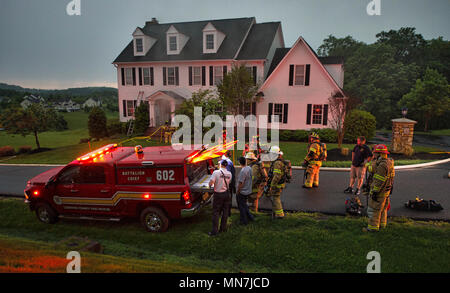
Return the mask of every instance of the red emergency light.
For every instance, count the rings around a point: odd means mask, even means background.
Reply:
[[[78,158],[76,159],[81,162],[86,161],[91,159],[95,162],[98,158],[102,158],[104,155],[109,153],[113,151],[117,148],[117,144],[110,144],[105,146],[104,146],[87,154]]]
[[[195,152],[188,157],[187,160],[190,163],[195,163],[206,160],[215,158],[220,157],[226,153],[228,149],[235,145],[238,141],[236,140],[237,141],[230,142],[222,145],[220,144],[210,148],[200,150]]]

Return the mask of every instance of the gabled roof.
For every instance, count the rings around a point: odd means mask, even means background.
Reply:
[[[263,89],[274,71],[276,70],[285,58],[292,50],[294,48],[302,41],[306,45],[310,52],[317,61],[317,62],[330,80],[337,88],[339,92],[344,95],[343,89],[340,87],[331,75],[326,69],[320,59],[320,58],[308,43],[300,36],[295,43],[291,48],[277,48],[275,53],[271,64],[269,68],[268,74],[266,79],[261,87],[261,91]]]
[[[157,61],[198,60],[206,60],[233,59],[238,52],[247,34],[255,20],[254,16],[249,18],[243,18],[186,22],[164,24],[148,22],[142,29],[145,34],[153,37],[157,40],[145,56],[134,56],[133,41],[130,42],[114,61],[114,63],[119,62],[134,62]],[[225,34],[225,38],[220,47],[217,53],[203,54],[203,29],[209,22],[218,30]],[[190,38],[180,53],[176,55],[167,55],[166,46],[166,32],[172,25],[181,33]]]
[[[278,29],[282,23],[278,22],[269,22],[267,23],[254,24],[251,29],[247,38],[237,58],[239,60],[257,60],[266,59]]]

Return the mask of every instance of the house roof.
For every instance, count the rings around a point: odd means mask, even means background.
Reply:
[[[133,41],[130,41],[126,47],[113,62],[134,62],[157,61],[199,60],[234,59],[244,41],[246,36],[255,20],[254,16],[249,18],[242,18],[215,20],[210,20],[190,22],[170,23],[161,24],[161,23],[146,22],[146,25],[141,29],[145,34],[157,39],[156,43],[152,46],[145,56],[134,56]],[[203,29],[209,22],[218,30],[225,34],[225,38],[220,47],[216,53],[203,54]],[[175,55],[167,55],[166,46],[166,32],[172,25],[181,33],[190,38],[179,54]],[[264,27],[257,27],[254,32],[256,38],[262,35],[260,30]]]
[[[253,25],[237,58],[239,60],[255,60],[266,59],[269,51],[278,29],[282,23],[278,22],[269,22],[267,23],[262,23]]]

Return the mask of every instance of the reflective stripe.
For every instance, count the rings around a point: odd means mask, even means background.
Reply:
[[[280,169],[275,169],[274,168],[273,173],[276,173],[281,174],[282,173]]]
[[[379,229],[379,227],[377,226],[373,226],[369,224],[368,227],[368,229],[376,231],[380,230]]]
[[[375,191],[379,191],[380,189],[380,187],[376,186],[374,186],[373,189]]]
[[[274,213],[277,214],[283,214],[284,213],[282,209],[280,210],[275,210]]]
[[[375,173],[374,178],[384,182],[385,180],[386,182],[386,177],[382,176],[378,174],[376,174]]]

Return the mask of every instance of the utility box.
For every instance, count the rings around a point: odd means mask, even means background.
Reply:
[[[414,130],[414,125],[418,122],[416,121],[405,118],[392,119],[392,135],[391,148],[391,152],[404,154],[409,156],[413,154],[413,147],[412,149]]]

